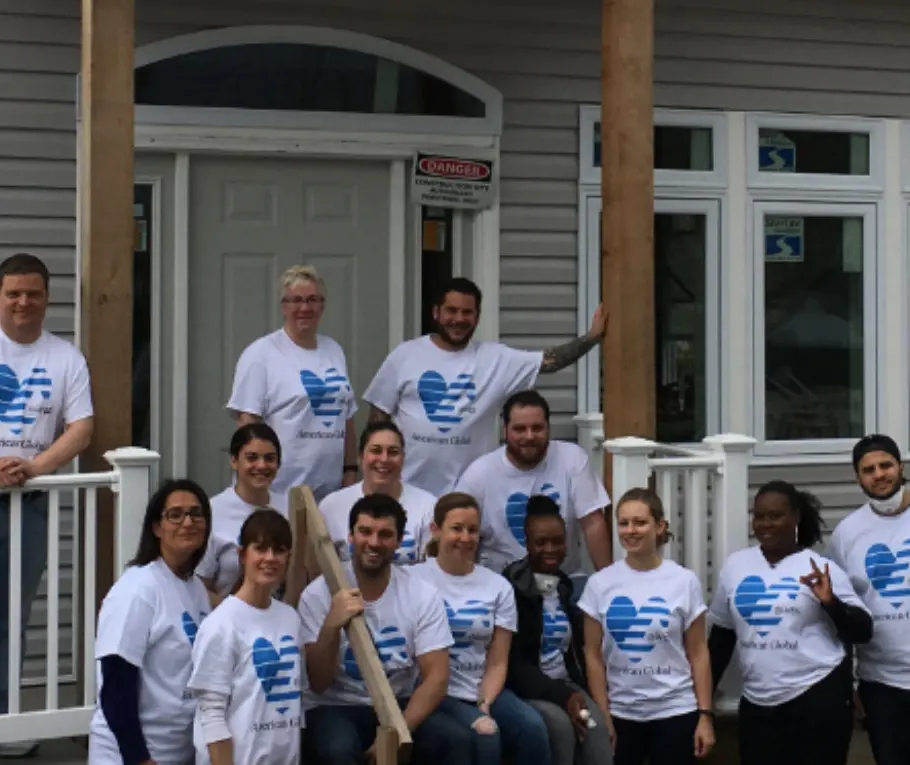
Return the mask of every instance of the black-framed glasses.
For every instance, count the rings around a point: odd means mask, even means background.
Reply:
[[[324,304],[325,298],[321,296],[310,296],[305,298],[300,296],[295,296],[291,297],[283,297],[281,300],[282,304],[298,307],[305,305],[311,307],[315,307]]]
[[[188,517],[194,522],[204,520],[205,516],[202,508],[198,506],[187,508],[168,508],[163,513],[163,518],[170,523],[176,525],[182,524],[185,518]]]

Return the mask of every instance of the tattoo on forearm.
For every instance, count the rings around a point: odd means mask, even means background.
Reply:
[[[559,346],[545,350],[541,365],[540,372],[545,374],[554,373],[563,369],[574,363],[593,348],[599,344],[600,338],[584,335]]]
[[[391,421],[391,416],[385,412],[372,405],[368,420],[369,423],[386,422]]]

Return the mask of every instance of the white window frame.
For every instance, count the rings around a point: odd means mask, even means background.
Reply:
[[[849,117],[824,117],[760,112],[746,114],[746,149],[748,186],[755,190],[792,190],[802,192],[866,192],[881,193],[884,188],[885,162],[885,121],[880,119]],[[761,172],[759,168],[759,131],[763,129],[797,130],[830,133],[864,133],[869,135],[869,175],[838,175],[803,173],[777,173]]]
[[[766,441],[765,436],[766,427],[765,380],[765,303],[764,216],[793,216],[858,217],[863,218],[863,329],[864,373],[863,377],[864,409],[864,432],[873,432],[878,419],[879,379],[877,372],[877,353],[880,313],[877,244],[880,240],[878,205],[872,202],[827,201],[754,200],[750,206],[750,223],[752,240],[754,333],[753,340],[753,434],[758,442],[754,453],[759,456],[849,453],[858,438]]]

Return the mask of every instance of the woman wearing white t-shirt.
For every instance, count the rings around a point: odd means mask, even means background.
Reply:
[[[254,510],[261,507],[271,507],[287,515],[287,496],[274,493],[270,489],[281,463],[282,452],[278,436],[272,428],[264,423],[254,422],[242,426],[234,432],[229,446],[230,462],[236,478],[235,483],[211,499],[212,517],[212,529],[205,555],[195,573],[202,579],[210,593],[213,604],[217,605],[235,587],[241,572],[238,554],[238,539],[242,525]]]
[[[405,458],[403,437],[397,426],[389,421],[368,424],[361,435],[359,449],[363,481],[328,495],[320,504],[328,532],[334,543],[339,556],[344,561],[350,560],[349,544],[348,540],[351,509],[358,500],[367,495],[381,493],[392,497],[400,502],[407,514],[406,526],[394,562],[400,565],[410,565],[424,560],[426,546],[430,539],[430,529],[436,497],[417,487],[402,481],[402,470]]]
[[[286,518],[273,509],[257,509],[246,519],[239,536],[242,580],[235,594],[227,597],[200,628],[193,651],[193,673],[188,685],[198,700],[194,729],[196,765],[297,765],[300,756],[302,645],[302,624],[296,610],[272,597],[286,574],[292,542],[291,528]]]
[[[604,712],[614,743],[614,765],[686,765],[708,754],[714,743],[710,662],[706,640],[705,611],[700,582],[693,572],[661,557],[660,548],[670,538],[661,499],[650,489],[636,488],[626,492],[615,507],[619,539],[626,552],[625,558],[594,574],[587,583],[578,606],[586,614],[584,630],[585,656],[590,694]]]
[[[88,761],[94,765],[188,765],[193,762],[192,723],[196,703],[186,687],[192,670],[192,645],[210,606],[205,587],[193,573],[205,549],[211,518],[210,504],[202,488],[189,479],[169,480],[149,499],[136,556],[106,596],[99,614],[95,651],[98,662],[98,701],[90,728]]]
[[[231,396],[227,408],[238,418],[238,424],[263,421],[273,427],[280,439],[285,455],[272,489],[277,493],[285,494],[293,487],[306,484],[311,488],[318,502],[331,492],[356,482],[356,437],[353,418],[358,406],[348,374],[345,352],[336,340],[318,333],[326,302],[325,284],[312,266],[293,266],[281,276],[281,304],[284,323],[282,328],[256,340],[244,350],[237,362]]]
[[[823,539],[819,500],[784,481],[773,481],[760,488],[753,503],[752,528],[759,545],[733,553],[722,566],[710,611],[712,627],[709,643],[714,681],[718,684],[736,648],[743,674],[743,686],[738,718],[741,765],[845,765],[853,729],[853,682],[850,644],[869,642],[873,627],[871,616],[855,593],[845,573],[838,566],[808,549]]]
[[[507,579],[475,563],[480,535],[480,511],[474,498],[464,493],[450,493],[440,498],[435,507],[432,528],[433,540],[429,545],[427,561],[413,569],[418,576],[436,587],[444,599],[450,628],[455,642],[449,650],[449,693],[437,709],[472,730],[472,765],[501,765],[503,750],[520,765],[550,765],[551,761],[547,730],[540,714],[505,686],[511,640],[517,625],[514,592]]]

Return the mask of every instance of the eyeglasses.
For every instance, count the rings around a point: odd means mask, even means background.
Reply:
[[[310,296],[305,298],[300,296],[295,296],[293,297],[285,297],[281,299],[281,303],[287,305],[291,305],[295,307],[299,307],[305,305],[312,307],[318,306],[324,304],[326,298],[319,296]]]
[[[182,524],[185,518],[188,517],[194,522],[204,520],[205,516],[201,507],[197,506],[186,509],[182,508],[168,508],[163,513],[163,518],[170,523],[176,525]]]

